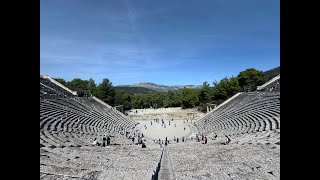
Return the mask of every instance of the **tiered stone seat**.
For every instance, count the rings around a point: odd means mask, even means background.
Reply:
[[[50,79],[43,77],[45,76],[40,76],[40,99],[51,99],[55,98],[70,97],[74,97],[75,95],[63,88],[62,88],[56,84],[50,81]]]
[[[249,132],[257,132],[265,130],[280,129],[280,93],[256,93],[243,93],[215,111],[210,112],[206,116],[199,120],[196,124],[200,131],[209,133],[213,131],[217,133],[230,135],[231,134],[239,134]],[[243,128],[244,127],[250,127],[252,128]]]
[[[177,179],[280,179],[280,166],[279,168],[280,153],[280,78],[263,86],[264,90],[259,92],[241,93],[223,105],[207,114],[196,123],[197,128],[199,133],[203,133],[207,136],[209,140],[208,144],[203,144],[189,140],[185,143],[175,144],[170,145],[170,150],[174,172]],[[225,134],[232,140],[228,145],[221,144],[227,141]],[[215,138],[216,134],[219,137]]]
[[[127,138],[125,132],[134,133],[136,123],[127,118],[117,110],[101,104],[91,98],[79,98],[75,96],[65,88],[50,81],[52,80],[40,77],[40,174],[40,179],[151,179],[160,159],[161,151],[158,146],[147,145],[149,147],[141,150],[141,146],[132,145],[128,146],[115,146],[118,145],[127,145],[132,144],[132,140]],[[99,147],[91,145],[95,137],[101,142],[102,136],[106,134],[111,136],[111,146],[103,147]]]
[[[144,179],[151,179],[153,172],[156,168],[161,156],[161,149],[154,147],[143,149],[139,146],[111,146],[102,148],[102,147],[89,147],[75,147],[55,148],[53,149],[45,147],[40,149],[40,173],[41,171],[40,179],[54,179],[58,178],[65,179],[71,178],[78,179]]]
[[[280,154],[279,147],[276,143],[279,139],[279,132],[273,131],[267,131],[251,134],[248,133],[239,135],[231,136],[233,140],[227,145],[220,144],[225,141],[225,138],[220,136],[215,140],[209,140],[208,144],[201,144],[201,142],[189,142],[169,145],[169,150],[172,160],[172,164],[175,176],[178,179],[257,179],[280,179]]]
[[[263,85],[258,87],[257,88],[258,91],[263,92],[280,92],[280,75],[279,75],[275,77],[270,80]]]

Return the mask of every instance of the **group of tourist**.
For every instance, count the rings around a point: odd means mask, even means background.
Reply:
[[[196,140],[197,142],[204,141],[204,144],[207,144],[207,137],[202,134],[196,134]]]
[[[135,137],[139,138],[138,139],[138,143],[136,144],[141,144],[142,146],[142,148],[146,148],[144,136],[144,134],[137,131],[135,132],[134,133],[132,137],[130,135],[129,139],[130,137],[132,141],[132,145],[134,145],[135,141]]]
[[[166,146],[170,143],[170,139],[169,141],[167,137],[166,136],[165,141],[161,140],[162,139],[156,140],[154,142],[159,144],[160,146],[160,148],[162,148],[164,144]],[[175,135],[173,141],[177,143],[179,143],[179,138],[177,137],[176,139]],[[181,138],[183,143],[184,141],[185,143],[185,138],[184,137]]]
[[[196,134],[196,140],[197,142],[204,141],[203,145],[204,144],[207,144],[207,137],[202,134]],[[230,143],[231,141],[231,139],[226,135],[224,136],[227,138],[226,141],[221,143],[221,144],[226,145]],[[216,140],[217,136],[217,135],[216,133],[213,140]]]
[[[102,139],[102,143],[99,142],[97,138],[94,138],[94,140],[92,144],[94,146],[100,146],[100,144],[103,148],[104,147],[106,146],[106,142],[107,142],[107,146],[111,145],[110,144],[111,139],[110,136],[104,135]]]
[[[161,119],[161,124],[163,128],[166,128],[166,125],[163,119]],[[153,121],[156,121],[154,122],[160,123],[160,120],[158,119],[153,119]],[[170,121],[169,119],[169,123],[168,123],[170,127],[172,120],[173,122],[173,117]],[[152,124],[152,119],[150,122],[151,126]],[[174,126],[176,127],[176,123]],[[146,130],[146,126],[145,124],[145,128]]]

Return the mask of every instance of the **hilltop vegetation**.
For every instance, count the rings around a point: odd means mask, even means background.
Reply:
[[[270,70],[266,71],[263,73],[267,81],[280,74],[280,66],[275,68],[274,68]]]
[[[225,77],[218,82],[214,81],[211,87],[208,82],[204,82],[200,89],[194,89],[185,87],[179,90],[164,92],[156,92],[153,90],[141,87],[131,87],[123,86],[113,87],[109,79],[103,79],[102,84],[96,85],[93,79],[83,80],[76,78],[68,82],[60,78],[54,78],[59,82],[74,91],[78,91],[78,96],[88,96],[92,95],[97,97],[112,106],[116,106],[123,105],[123,109],[127,110],[132,108],[136,109],[145,108],[176,107],[190,108],[198,106],[203,108],[204,110],[207,103],[214,104],[219,104],[239,92],[243,91],[244,87],[250,85],[252,90],[255,90],[257,86],[260,86],[273,77],[278,74],[280,67],[264,72],[251,68],[245,70],[239,73],[237,77]]]
[[[137,94],[145,94],[157,92],[157,91],[150,89],[142,87],[138,87],[126,86],[115,86],[114,88],[117,90],[121,90],[130,95]]]
[[[154,91],[155,92],[165,92],[172,91],[181,90],[185,87],[195,89],[200,89],[201,87],[202,86],[192,85],[181,85],[169,86],[161,85],[153,83],[147,82],[139,82],[141,83],[137,83],[132,85],[116,86],[119,87],[126,87],[130,90],[131,88],[129,87],[139,87],[149,89]],[[141,94],[140,92],[139,94]]]

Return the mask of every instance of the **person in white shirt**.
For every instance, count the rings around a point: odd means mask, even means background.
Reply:
[[[95,146],[97,146],[95,145],[99,146],[99,142],[98,142],[97,138],[95,138],[92,144]]]

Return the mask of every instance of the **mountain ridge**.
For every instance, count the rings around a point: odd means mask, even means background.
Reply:
[[[140,94],[158,92],[164,92],[180,90],[184,88],[184,87],[189,88],[195,89],[199,89],[203,86],[201,85],[173,85],[171,86],[167,85],[163,85],[150,82],[140,82],[130,85],[122,85],[114,86],[125,91],[126,92],[130,92],[130,94]],[[263,72],[263,73],[267,80],[268,80],[279,74],[280,74],[280,66],[268,70]],[[148,91],[149,89],[150,91],[150,92]]]
[[[179,90],[184,88],[184,87],[188,88],[197,89],[201,88],[201,85],[176,85],[170,86],[162,85],[154,83],[148,82],[138,82],[140,83],[135,83],[131,85],[120,85],[115,87],[128,87],[126,88],[133,87],[138,87],[150,89],[157,92],[165,92]]]

